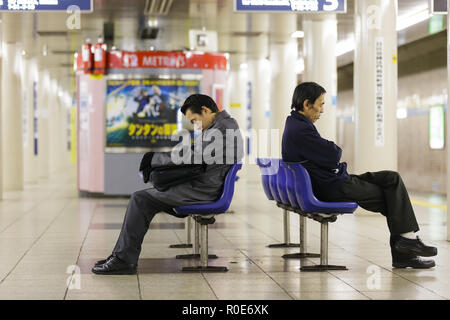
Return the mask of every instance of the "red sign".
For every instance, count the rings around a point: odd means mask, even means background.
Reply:
[[[205,69],[226,70],[227,60],[224,54],[194,52],[175,52],[153,51],[138,51],[134,52],[122,51],[107,52],[108,69],[115,69],[154,68],[187,69]],[[82,70],[82,61],[79,54],[78,56],[77,63],[77,70]]]

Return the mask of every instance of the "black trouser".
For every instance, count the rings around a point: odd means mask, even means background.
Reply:
[[[113,255],[117,256],[118,258],[131,264],[137,264],[141,250],[141,246],[145,235],[149,228],[150,223],[156,214],[160,212],[165,212],[174,215],[176,215],[172,208],[157,200],[144,190],[132,193],[126,212],[121,231],[113,252]]]
[[[357,202],[360,207],[373,212],[379,212],[387,218],[387,222],[391,235],[390,243],[392,254],[394,260],[399,260],[409,257],[393,250],[393,245],[400,233],[415,232],[419,231],[419,227],[406,189],[400,176],[397,172],[391,171],[381,171],[377,172],[369,172],[359,175],[350,175],[350,178],[338,186],[319,196],[321,200],[330,202],[353,201]]]

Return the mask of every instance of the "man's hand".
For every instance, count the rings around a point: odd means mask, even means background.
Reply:
[[[142,170],[143,174],[143,179],[144,183],[147,183],[149,181],[151,170],[152,172],[152,168],[150,167],[146,167]]]
[[[155,152],[147,152],[143,157],[140,164],[139,171],[142,171],[144,183],[147,183],[149,180],[150,174],[152,170],[151,163],[154,153]]]

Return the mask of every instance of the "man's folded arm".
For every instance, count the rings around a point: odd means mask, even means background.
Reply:
[[[342,152],[341,148],[337,146],[334,142],[327,140],[323,138],[316,132],[311,131],[294,140],[298,144],[303,156],[310,161],[321,167],[330,169],[334,169],[338,167]]]

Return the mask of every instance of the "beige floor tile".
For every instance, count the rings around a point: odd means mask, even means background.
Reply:
[[[104,292],[100,293],[96,292],[81,292],[69,291],[66,297],[66,300],[140,300],[140,296],[139,293],[125,292],[127,293],[114,293]]]
[[[286,293],[277,291],[275,292],[265,292],[258,291],[254,292],[248,291],[250,292],[242,292],[238,291],[236,292],[220,292],[216,293],[220,300],[293,300],[293,297]]]
[[[160,292],[142,291],[142,299],[147,300],[217,300],[217,299],[213,292],[175,292]]]
[[[295,299],[300,300],[369,300],[369,298],[361,293],[357,292],[358,291],[348,292],[344,291],[340,292],[332,291],[334,292],[319,292],[289,292]]]
[[[415,290],[408,291],[379,291],[361,292],[367,296],[371,299],[378,300],[443,300],[443,298],[436,294],[431,292]]]

